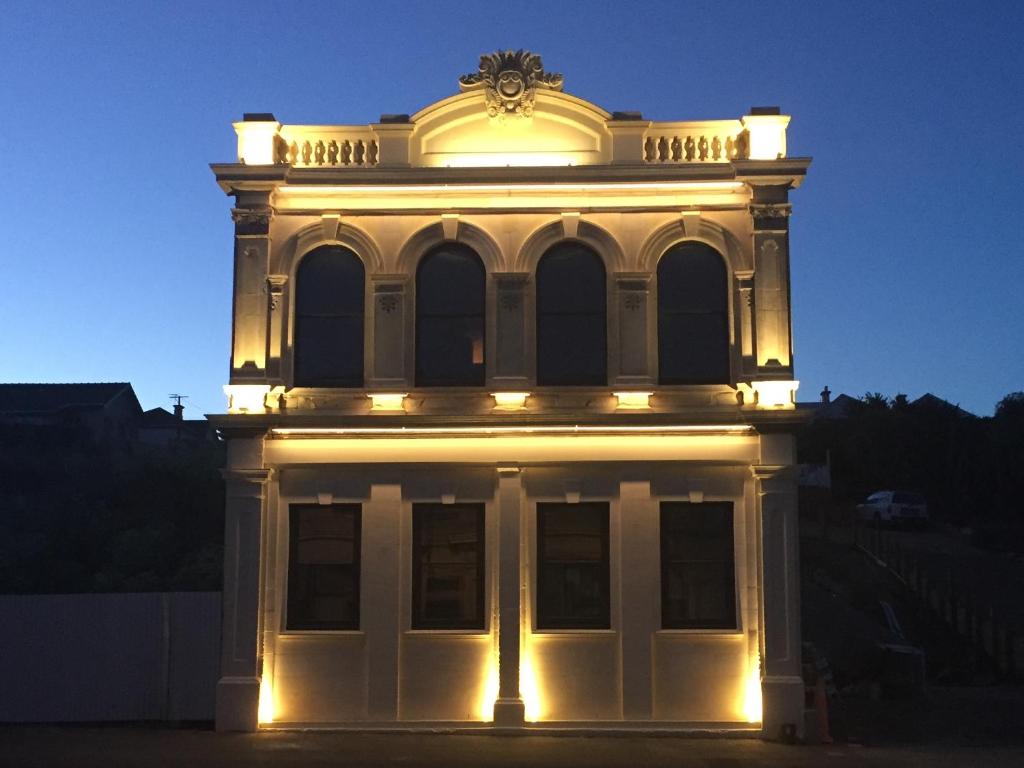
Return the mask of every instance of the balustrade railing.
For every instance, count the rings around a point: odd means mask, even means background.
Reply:
[[[274,159],[276,164],[285,164],[297,167],[375,167],[379,161],[379,145],[377,139],[370,129],[335,127],[297,127],[283,126],[274,139],[275,145]]]
[[[749,155],[749,139],[746,131],[737,124],[708,122],[691,124],[667,123],[654,123],[644,138],[643,157],[645,163],[655,164],[728,162],[735,159],[746,159]]]

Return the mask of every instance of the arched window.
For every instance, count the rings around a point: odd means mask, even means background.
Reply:
[[[728,322],[728,282],[724,260],[716,250],[702,243],[684,242],[671,247],[660,259],[657,273],[659,377],[660,384],[728,383],[730,379]]]
[[[536,275],[537,307],[537,380],[540,385],[586,385],[601,386],[607,384],[606,275],[602,259],[588,247],[579,243],[565,242],[556,245],[546,252],[538,264]]]
[[[344,387],[363,387],[364,301],[365,270],[361,260],[349,249],[335,245],[325,245],[314,249],[304,256],[297,270],[295,288],[294,379],[295,386]]]
[[[416,385],[421,386],[483,386],[485,382],[485,298],[486,272],[478,255],[468,246],[455,243],[444,243],[420,260],[416,277]]]

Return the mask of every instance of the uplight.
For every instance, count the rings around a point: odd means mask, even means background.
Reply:
[[[794,380],[780,380],[776,381],[755,381],[750,383],[755,393],[757,406],[761,408],[769,408],[788,409],[795,408],[795,400],[799,382]]]
[[[274,718],[274,706],[272,686],[268,676],[264,675],[260,683],[258,707],[258,723],[265,724],[273,722]]]
[[[407,396],[407,393],[372,393],[367,395],[372,404],[371,411],[400,412],[404,411],[404,400]]]
[[[263,413],[266,409],[266,398],[271,389],[269,385],[253,385],[229,384],[223,386],[223,390],[228,399],[228,413]]]
[[[617,410],[642,410],[650,408],[649,398],[652,396],[653,392],[615,392],[614,394],[618,401],[617,406]]]
[[[531,393],[525,392],[496,392],[491,394],[495,401],[497,410],[521,410],[525,408],[525,402]]]

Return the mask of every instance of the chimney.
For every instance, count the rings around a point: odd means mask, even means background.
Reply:
[[[173,405],[174,415],[177,420],[182,421],[183,417],[184,405],[179,402]]]
[[[894,404],[899,407],[907,407],[908,403],[907,395],[900,393],[895,396],[895,400]]]
[[[820,394],[821,402],[823,404],[829,404],[831,400],[831,392],[827,384]]]

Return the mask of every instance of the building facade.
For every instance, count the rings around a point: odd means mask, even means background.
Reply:
[[[235,201],[233,338],[227,414],[211,417],[228,441],[223,657],[217,696],[217,727],[250,730],[266,724],[416,725],[447,724],[512,729],[571,723],[581,727],[762,729],[770,737],[802,728],[793,376],[788,258],[789,191],[799,186],[811,161],[786,156],[787,117],[768,107],[731,121],[653,122],[634,112],[613,113],[564,92],[562,76],[545,72],[538,57],[523,51],[482,56],[478,71],[460,78],[460,93],[409,115],[385,115],[371,126],[285,125],[264,113],[237,122],[238,162],[212,166],[219,184]]]

